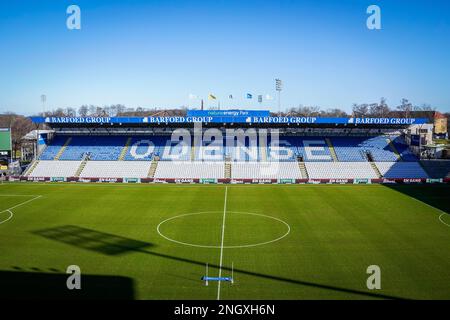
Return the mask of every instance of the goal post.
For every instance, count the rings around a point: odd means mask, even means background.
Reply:
[[[234,265],[232,262],[231,269],[231,277],[227,276],[221,277],[214,277],[208,276],[208,263],[206,263],[206,270],[205,275],[201,277],[201,280],[205,282],[205,286],[208,286],[209,282],[209,281],[224,282],[229,282],[232,284],[234,284]]]

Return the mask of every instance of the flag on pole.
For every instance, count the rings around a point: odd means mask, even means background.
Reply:
[[[208,97],[209,100],[216,100],[216,96],[212,94],[209,94]]]
[[[246,96],[247,98],[248,99],[252,99],[253,95],[249,93],[248,92]]]

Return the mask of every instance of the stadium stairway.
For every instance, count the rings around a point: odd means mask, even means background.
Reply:
[[[380,171],[374,162],[370,162],[370,164],[378,177],[380,180],[382,177],[382,175]]]
[[[75,177],[80,177],[80,176],[84,169],[87,163],[87,160],[86,159],[82,161],[75,174]]]
[[[303,179],[309,179],[309,176],[304,162],[298,162],[298,165]]]
[[[232,167],[230,160],[230,158],[227,158],[225,162],[224,173],[224,177],[228,179],[232,178],[231,177],[231,173]]]
[[[72,140],[72,137],[69,137],[66,141],[65,143],[58,152],[55,157],[54,160],[59,160],[62,155]]]
[[[33,161],[26,170],[23,175],[26,176],[27,176],[31,175],[33,171],[39,163],[39,160],[33,160]]]
[[[154,178],[156,170],[157,170],[158,162],[158,160],[157,159],[153,159],[147,175],[148,178]]]
[[[329,138],[325,138],[325,140],[327,144],[330,151],[330,153],[334,162],[338,162],[339,161],[335,150],[333,145],[330,139]]]
[[[395,155],[397,156],[398,160],[399,161],[403,161],[403,160],[400,154],[394,144],[390,138],[387,138],[386,141],[387,141],[389,146]]]
[[[260,144],[259,146],[261,161],[265,162],[266,160],[267,162],[267,149],[266,140],[264,139],[260,139]]]
[[[129,150],[132,139],[132,137],[129,137],[126,142],[126,143],[121,152],[119,157],[119,161],[123,161],[124,160],[126,155],[127,155],[128,150]]]
[[[196,149],[194,145],[194,143],[191,147],[191,150],[190,161],[195,161]]]

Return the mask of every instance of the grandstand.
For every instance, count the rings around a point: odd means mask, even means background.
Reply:
[[[100,178],[124,179],[215,179],[219,182],[231,182],[241,179],[269,179],[273,182],[282,179],[290,179],[292,183],[313,180],[325,180],[336,179],[381,182],[385,179],[442,179],[447,177],[444,169],[440,175],[429,165],[425,167],[410,149],[405,138],[405,125],[397,125],[406,121],[392,121],[394,125],[386,124],[378,118],[371,122],[384,124],[375,128],[371,125],[348,129],[351,119],[343,119],[349,122],[341,125],[342,119],[334,118],[334,129],[332,124],[319,127],[309,123],[299,125],[297,120],[298,129],[289,128],[281,119],[276,129],[281,129],[281,135],[258,136],[255,130],[246,135],[245,130],[249,128],[247,119],[239,127],[239,134],[231,135],[222,127],[213,123],[203,123],[214,127],[215,134],[209,136],[204,129],[200,135],[193,135],[192,126],[182,123],[172,129],[170,119],[165,119],[164,128],[160,128],[161,122],[148,118],[140,119],[118,118],[106,120],[114,128],[108,129],[102,128],[103,123],[66,120],[61,124],[57,121],[46,123],[55,129],[56,134],[40,153],[24,173],[23,178],[39,178],[43,180],[55,178],[73,181]],[[222,117],[221,122],[240,122],[238,118],[225,121]],[[262,125],[263,130],[272,129],[269,125]],[[148,125],[153,121],[159,128]],[[421,119],[408,119],[416,122]],[[119,121],[120,129],[115,127]],[[433,172],[432,177],[426,172]],[[34,122],[44,121],[40,118]],[[234,127],[231,123],[226,127]]]
[[[292,179],[352,179],[403,178],[427,178],[427,175],[413,154],[408,151],[400,137],[382,136],[368,138],[360,137],[299,137],[291,136],[281,137],[279,146],[274,147],[270,144],[266,146],[236,146],[214,149],[213,157],[217,161],[203,161],[201,153],[207,153],[209,146],[203,144],[192,159],[192,142],[175,144],[168,136],[145,137],[109,136],[81,136],[57,137],[41,154],[33,170],[29,170],[26,175],[33,177],[48,177],[53,176],[62,177],[143,178],[226,178],[249,179],[253,178]],[[229,159],[231,177],[225,174],[225,159]],[[305,162],[306,175],[302,175],[299,163]],[[152,164],[156,164],[154,174],[151,173]],[[174,155],[178,156],[173,162]]]
[[[128,277],[135,286],[133,298],[168,299],[279,299],[279,292],[291,299],[378,298],[448,298],[450,294],[445,280],[449,279],[448,244],[450,223],[448,201],[450,163],[446,161],[424,161],[416,156],[408,138],[409,125],[358,125],[342,123],[350,119],[317,120],[281,118],[278,124],[270,124],[274,117],[268,117],[262,125],[235,120],[201,121],[201,127],[175,119],[127,119],[86,119],[43,119],[53,131],[21,176],[13,176],[0,190],[4,212],[0,220],[5,232],[5,257],[2,268],[16,273],[16,266],[31,266],[57,274],[54,268],[76,263],[87,272]],[[367,267],[377,263],[394,282],[376,293],[364,287]],[[409,252],[421,247],[419,260]],[[100,285],[105,291],[102,296],[114,292],[110,287]],[[88,283],[81,292],[91,293]],[[217,185],[174,185],[184,183]],[[421,285],[417,287],[417,279],[425,279]]]

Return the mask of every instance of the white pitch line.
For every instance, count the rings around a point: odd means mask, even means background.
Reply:
[[[13,215],[12,211],[11,211],[7,209],[7,210],[1,212],[1,213],[5,212],[9,212],[10,215],[9,216],[6,220],[0,221],[0,224],[2,224],[10,220],[11,218],[12,220]]]
[[[37,196],[31,199],[18,204],[12,207],[5,210],[4,211],[12,210],[18,207],[33,201],[37,199],[43,197],[40,195],[38,196]]]
[[[42,197],[40,194],[39,196],[35,196],[35,197],[26,201],[20,203],[14,206],[9,208],[2,211],[0,211],[0,213],[7,212],[11,213],[10,214],[9,218],[8,218],[0,223],[1,224],[5,222],[10,220],[13,216],[12,210],[20,206],[24,205],[37,199]]]
[[[442,213],[439,217],[440,222],[441,222],[449,227],[450,227],[450,224],[446,223],[442,218],[444,216],[448,214],[446,213]]]
[[[225,193],[223,217],[222,226],[221,246],[220,254],[219,273],[219,278],[221,278],[222,270],[223,254],[224,244],[225,224],[226,215],[227,197],[227,188],[226,186]],[[220,300],[220,294],[221,282],[219,279],[218,283],[217,300]]]
[[[161,230],[161,226],[170,221],[180,218],[198,215],[212,213],[217,213],[220,211],[208,211],[204,212],[189,213],[175,216],[174,216],[162,221],[158,225],[156,229],[157,233],[163,238],[174,243],[186,246],[201,248],[209,248],[218,249],[222,247],[219,245],[205,245],[189,243],[176,240],[169,237],[164,234]],[[277,241],[281,240],[289,234],[291,229],[290,225],[284,221],[275,217],[267,215],[255,213],[231,211],[227,213],[241,214],[267,218],[272,219],[279,222],[283,224],[287,227],[286,233],[279,237],[274,239],[263,242],[250,244],[237,245],[233,245],[223,246],[224,249],[235,249],[255,247],[273,243]]]
[[[449,227],[450,227],[450,225],[443,221],[442,218],[444,216],[448,214],[448,213],[427,203],[417,199],[413,197],[409,197],[416,201],[429,207],[440,212],[441,213],[438,218],[439,222],[440,222]]]
[[[10,194],[0,194],[0,196],[7,197],[38,197],[41,195],[26,195]]]

